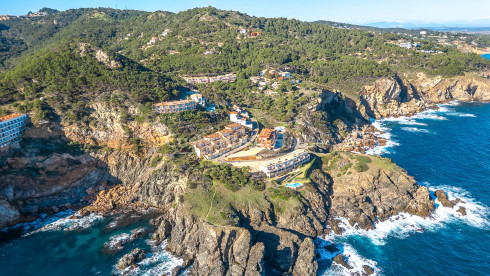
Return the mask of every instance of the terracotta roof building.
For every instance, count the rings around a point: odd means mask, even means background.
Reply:
[[[277,137],[277,131],[273,129],[265,128],[266,129],[262,129],[258,137],[258,146],[261,148],[265,148],[270,150],[274,149]]]
[[[206,136],[202,139],[191,143],[197,156],[204,159],[209,160],[214,159],[227,153],[245,144],[249,139],[249,137],[244,127],[238,124],[230,124],[222,130],[212,134]]]

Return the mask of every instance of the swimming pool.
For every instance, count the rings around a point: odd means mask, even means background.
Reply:
[[[293,188],[297,188],[302,186],[304,184],[298,183],[289,183],[285,185],[286,187]]]

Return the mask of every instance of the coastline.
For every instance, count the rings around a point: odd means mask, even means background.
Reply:
[[[424,233],[436,233],[455,224],[461,224],[467,227],[485,230],[490,228],[490,223],[488,219],[490,208],[478,200],[466,189],[455,186],[437,184],[433,185],[427,182],[419,182],[419,184],[429,188],[432,197],[436,205],[436,209],[430,216],[425,218],[404,213],[393,216],[385,221],[376,223],[376,230],[364,230],[350,224],[346,218],[340,218],[341,222],[339,226],[345,230],[339,235],[334,233],[317,237],[330,245],[334,245],[338,248],[343,248],[355,241],[364,241],[379,247],[387,246],[389,240],[393,238],[401,240]],[[394,122],[398,127],[402,125],[420,127],[425,127],[429,125],[420,120],[426,120],[449,121],[449,116],[456,117],[477,117],[474,114],[451,110],[450,106],[458,106],[464,103],[479,103],[489,105],[489,101],[465,101],[453,100],[438,104],[436,109],[427,109],[411,116],[403,116],[379,119],[371,123],[380,131],[383,138],[389,138],[387,145],[373,148],[368,154],[390,154],[390,148],[398,146],[402,141],[394,140],[390,128],[383,126],[383,122]],[[384,275],[382,267],[379,267],[375,260],[367,258],[350,246],[347,253],[355,259],[352,270],[337,264],[335,272],[339,274],[347,274],[359,272],[363,265],[376,263],[375,275]],[[442,190],[446,193],[448,200],[457,203],[452,207],[446,207],[436,195],[437,190]],[[334,263],[330,253],[320,252],[323,258],[328,258],[324,263]],[[464,214],[458,211],[461,206],[465,209]],[[331,275],[332,270],[328,270],[324,275]]]

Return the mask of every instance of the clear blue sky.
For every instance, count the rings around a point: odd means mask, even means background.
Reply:
[[[353,0],[278,0],[217,0],[213,1],[181,0],[100,0],[73,1],[67,0],[0,0],[0,14],[21,15],[31,11],[36,11],[43,7],[48,7],[60,10],[82,7],[109,7],[123,9],[125,8],[150,11],[161,10],[177,12],[196,7],[214,6],[220,9],[241,11],[251,15],[269,17],[281,17],[294,18],[306,21],[312,21],[320,19],[352,23],[362,23],[386,21],[409,22],[449,22],[463,20],[490,19],[490,0]]]

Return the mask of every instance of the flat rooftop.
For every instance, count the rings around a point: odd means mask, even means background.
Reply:
[[[277,158],[272,160],[266,161],[260,164],[262,166],[266,166],[275,165],[281,163],[285,163],[283,162],[288,161],[305,153],[307,153],[306,150],[302,149],[298,149],[290,153]]]

